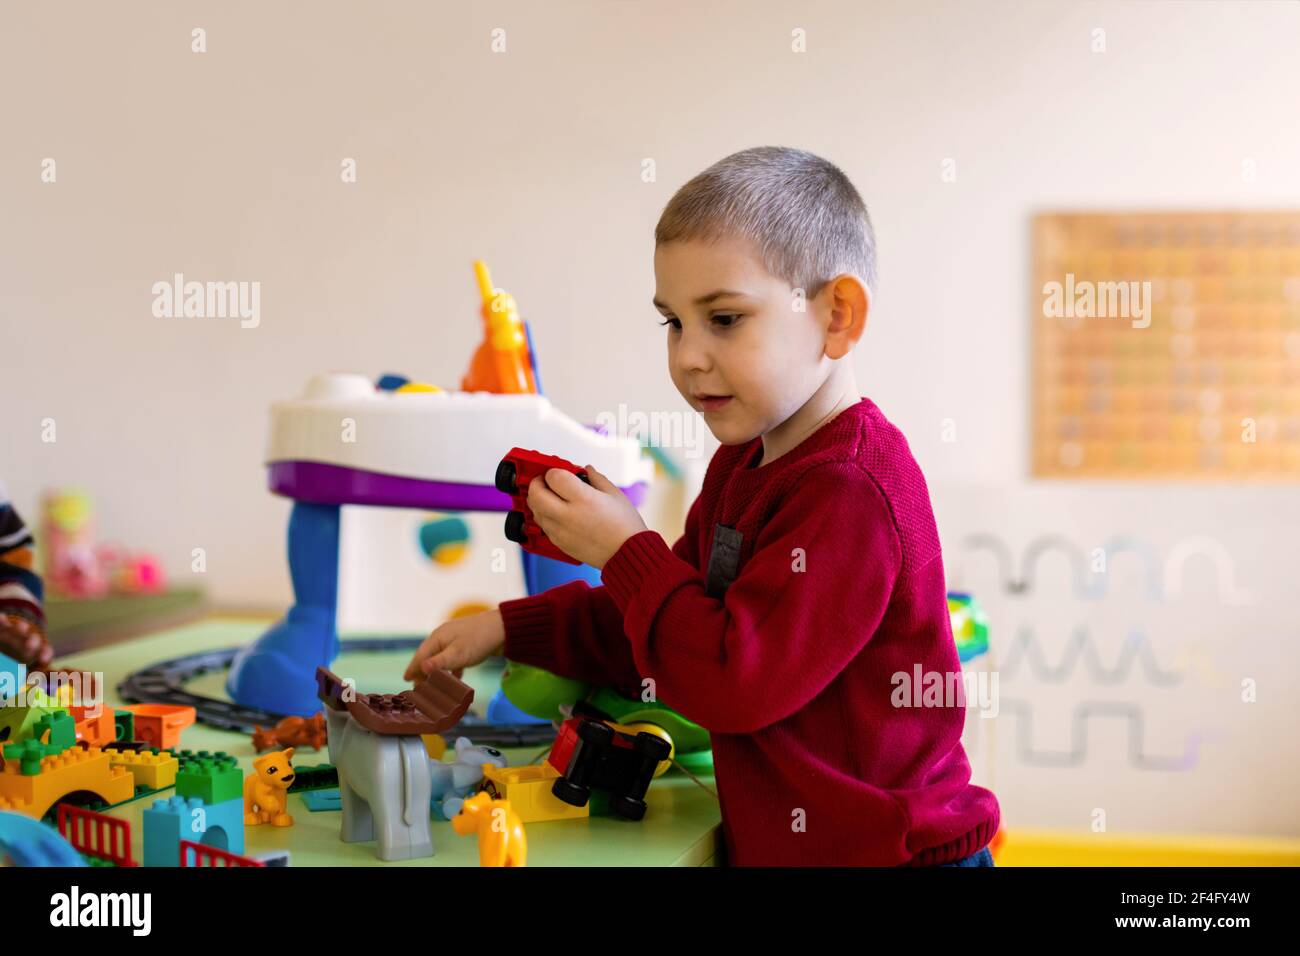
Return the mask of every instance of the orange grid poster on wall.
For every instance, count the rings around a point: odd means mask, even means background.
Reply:
[[[1034,218],[1032,473],[1038,476],[1135,479],[1292,481],[1300,479],[1300,213],[1296,212],[1045,214]]]

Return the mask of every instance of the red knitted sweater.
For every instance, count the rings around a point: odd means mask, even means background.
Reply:
[[[994,793],[970,783],[970,767],[960,740],[966,710],[961,706],[893,706],[897,674],[961,673],[948,613],[939,540],[924,479],[902,435],[869,399],[861,400],[770,464],[754,467],[762,453],[761,439],[719,448],[708,466],[701,493],[688,512],[685,534],[671,547],[649,530],[629,538],[603,568],[601,588],[576,582],[502,605],[508,658],[578,679],[619,687],[640,697],[643,677],[653,679],[657,698],[710,731],[729,862],[741,865],[928,865],[956,861],[987,846],[998,828],[999,808]],[[721,523],[741,535],[735,575],[707,573],[716,527]]]

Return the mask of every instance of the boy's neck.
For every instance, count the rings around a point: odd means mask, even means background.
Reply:
[[[841,375],[833,373],[799,409],[784,422],[762,435],[763,455],[755,467],[763,467],[793,449],[843,411],[861,402],[852,368],[845,366]]]

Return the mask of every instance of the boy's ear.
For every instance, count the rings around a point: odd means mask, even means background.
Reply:
[[[830,320],[828,327],[825,354],[832,359],[838,359],[848,354],[860,339],[864,331],[870,309],[871,292],[859,277],[846,272],[829,281],[826,291],[829,296]]]

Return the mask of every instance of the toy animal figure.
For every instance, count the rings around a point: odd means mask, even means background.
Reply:
[[[502,768],[507,767],[507,760],[501,752],[491,747],[474,745],[468,738],[459,737],[454,744],[455,761],[451,763],[432,763],[432,800],[444,819],[450,820],[459,812],[464,798],[479,788],[484,778],[484,765]]]
[[[507,800],[493,799],[486,793],[478,793],[465,800],[460,811],[451,821],[455,833],[463,836],[477,833],[480,862],[480,866],[501,867],[526,867],[527,843],[523,824]]]
[[[473,690],[447,671],[435,671],[411,690],[398,694],[360,694],[323,667],[317,669],[318,696],[325,704],[329,755],[338,775],[342,816],[341,839],[345,842],[377,841],[376,855],[384,861],[421,858],[434,855],[429,823],[432,788],[431,759],[421,735],[441,733],[459,721],[473,700]]]
[[[345,711],[327,709],[328,751],[338,773],[342,815],[341,839],[347,843],[377,841],[376,856],[384,861],[422,858],[434,855],[435,850],[430,833],[431,762],[421,737],[383,735],[366,730]]]
[[[291,762],[294,752],[293,747],[266,754],[254,760],[254,772],[244,780],[244,821],[246,826],[269,824],[279,827],[293,826],[293,819],[287,812],[287,792],[295,777]]]
[[[284,718],[272,728],[268,729],[257,725],[252,735],[254,748],[259,752],[278,746],[308,747],[318,750],[326,745],[326,733],[324,715],[318,712],[310,718],[292,716]]]

